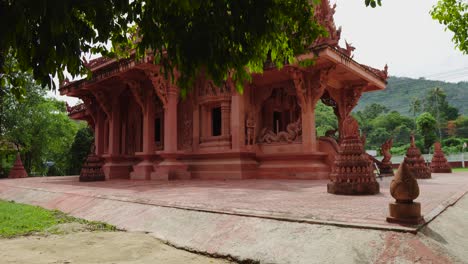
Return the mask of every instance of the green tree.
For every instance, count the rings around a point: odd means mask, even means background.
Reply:
[[[461,116],[455,120],[456,130],[456,135],[459,137],[464,138],[468,138],[468,116]]]
[[[406,117],[395,111],[390,112],[390,113],[378,116],[369,123],[369,128],[370,126],[368,137],[369,145],[377,148],[389,138],[392,137],[394,138],[394,145],[397,146],[402,145],[409,140],[404,138],[407,131],[410,131],[414,129],[414,124],[411,118]]]
[[[90,147],[94,140],[94,135],[92,130],[88,127],[84,127],[79,129],[75,136],[74,140],[71,146],[69,154],[70,158],[68,173],[70,175],[75,175],[79,174],[82,166],[86,158],[90,151]]]
[[[21,101],[17,101],[12,94],[7,94],[3,99],[2,105],[3,111],[1,114],[3,120],[0,138],[6,141],[11,142],[20,147],[24,162],[25,167],[28,172],[33,172],[39,174],[43,174],[47,173],[44,163],[47,161],[54,161],[56,172],[62,175],[66,174],[66,170],[69,160],[68,155],[64,154],[68,152],[78,127],[78,123],[69,119],[66,109],[65,104],[54,99],[44,97],[45,93],[40,87],[31,82],[26,85],[27,94]]]
[[[316,126],[317,132],[317,136],[324,136],[327,131],[329,130],[333,130],[338,128],[338,122],[335,114],[332,108],[328,106],[327,106],[320,101],[319,101],[316,106],[315,110]]]
[[[424,151],[427,153],[436,140],[436,136],[437,124],[436,120],[432,115],[431,113],[425,112],[419,116],[416,120],[417,128],[419,134],[422,135],[424,144]]]
[[[432,114],[436,118],[437,124],[438,134],[441,141],[442,139],[442,127],[445,127],[448,120],[454,120],[459,116],[458,109],[450,105],[447,101],[446,95],[443,89],[439,87],[434,87],[436,88],[431,89],[427,95],[425,100],[424,111]]]
[[[383,114],[388,112],[389,110],[388,108],[380,104],[374,103],[373,103],[369,105],[366,105],[364,109],[356,112],[354,116],[358,122],[363,133],[370,136],[369,143],[370,145],[374,144],[372,142],[372,138],[371,134],[373,128],[371,124],[374,119]]]
[[[229,71],[238,85],[250,77],[249,72],[262,72],[264,63],[268,60],[279,66],[286,62],[292,62],[295,56],[305,52],[311,43],[320,36],[328,34],[314,19],[314,5],[321,1],[299,0],[295,1],[279,0],[252,1],[208,0],[183,1],[179,0],[156,1],[130,0],[77,1],[72,0],[52,1],[20,1],[0,0],[0,25],[7,25],[0,30],[0,66],[1,86],[5,86],[6,76],[9,71],[4,59],[10,54],[18,61],[18,71],[26,72],[32,71],[34,78],[44,85],[51,84],[53,76],[58,76],[59,80],[64,80],[64,69],[74,76],[87,73],[82,53],[100,53],[106,56],[129,57],[134,50],[136,57],[140,58],[146,54],[155,56],[155,61],[161,63],[169,74],[175,68],[180,74],[179,85],[187,88],[202,70],[216,82],[225,79]],[[112,43],[112,47],[108,48],[107,43]]]
[[[422,110],[422,103],[420,99],[416,97],[413,97],[410,103],[410,111],[413,115],[413,118],[416,119],[417,114],[419,114]]]
[[[437,4],[433,8],[431,15],[433,19],[437,20],[444,25],[446,30],[451,30],[454,34],[452,40],[457,48],[465,54],[468,54],[468,2],[465,0],[439,0]]]

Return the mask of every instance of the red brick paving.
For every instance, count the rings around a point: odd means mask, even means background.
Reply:
[[[78,177],[49,177],[45,178],[9,179],[0,181],[0,199],[2,194],[15,188],[26,189],[30,188],[46,192],[62,193],[70,195],[77,195],[164,206],[205,211],[283,219],[316,223],[325,223],[395,229],[400,229],[399,225],[391,224],[386,222],[388,204],[392,199],[388,191],[391,178],[386,178],[379,182],[381,186],[381,193],[377,195],[361,196],[341,196],[326,193],[326,181],[274,180],[212,181],[142,181],[116,180],[104,182],[82,183],[78,181]],[[434,174],[432,179],[418,180],[420,187],[420,197],[416,200],[422,204],[422,212],[428,222],[447,207],[455,202],[468,191],[468,173],[454,173],[452,174]]]

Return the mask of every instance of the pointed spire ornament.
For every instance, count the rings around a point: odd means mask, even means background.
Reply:
[[[393,223],[416,225],[423,222],[423,218],[421,215],[421,204],[413,201],[419,196],[419,187],[416,179],[414,176],[414,172],[410,167],[406,161],[403,161],[390,185],[390,192],[395,201],[389,204],[389,216],[387,217],[387,221]]]

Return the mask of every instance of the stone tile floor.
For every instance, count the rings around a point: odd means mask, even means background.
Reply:
[[[3,192],[13,192],[20,189],[32,189],[36,191],[67,194],[66,197],[77,196],[83,196],[168,207],[209,212],[279,219],[289,221],[330,224],[345,226],[354,226],[366,228],[389,229],[407,231],[415,231],[417,227],[404,227],[386,222],[388,203],[393,200],[389,193],[390,177],[379,180],[381,188],[381,193],[377,195],[359,196],[343,196],[328,194],[326,190],[327,181],[285,180],[194,181],[143,181],[115,180],[103,182],[81,183],[75,175],[69,177],[43,177],[20,179],[6,179],[0,181],[0,199]],[[416,200],[422,204],[422,212],[425,217],[426,221],[430,221],[447,207],[453,204],[468,191],[468,172],[448,174],[434,174],[432,179],[418,180],[420,188],[420,197]]]

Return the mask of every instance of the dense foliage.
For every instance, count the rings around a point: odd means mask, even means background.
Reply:
[[[420,102],[416,110],[416,115],[424,111],[430,111],[430,108],[437,104],[426,103],[426,99],[428,98],[430,91],[437,87],[441,89],[444,93],[446,102],[458,110],[459,114],[468,115],[468,86],[468,82],[451,83],[442,81],[434,81],[421,78],[417,79],[402,77],[395,77],[391,76],[388,80],[387,88],[383,91],[368,93],[364,94],[355,110],[362,110],[368,105],[375,103],[385,106],[391,111],[394,110],[399,112],[404,115],[413,117],[414,115],[412,107],[415,100]],[[436,99],[443,104],[443,100],[440,97]],[[452,116],[449,120],[453,118]]]
[[[14,146],[18,147],[21,153],[23,162],[26,169],[30,174],[37,175],[53,174],[56,175],[66,175],[69,169],[70,163],[70,155],[67,155],[74,139],[76,133],[80,127],[84,127],[85,124],[70,120],[64,103],[51,98],[47,98],[43,89],[32,82],[30,77],[25,88],[27,92],[25,96],[21,101],[17,101],[15,97],[11,94],[7,94],[2,97],[0,117],[1,123],[0,141],[7,142],[9,147],[0,149],[0,158],[3,160],[8,157],[8,165],[11,166],[16,152]],[[46,166],[46,162],[53,166],[49,168]]]
[[[431,147],[435,142],[437,138],[436,133],[436,127],[437,121],[430,113],[426,112],[422,114],[416,119],[417,129],[418,133],[423,136],[424,148],[425,152],[427,153]]]
[[[32,71],[34,78],[44,85],[51,84],[53,76],[57,75],[60,80],[64,80],[64,69],[74,76],[85,73],[83,53],[101,53],[107,56],[129,56],[132,51],[136,51],[137,58],[149,53],[156,56],[156,61],[161,63],[169,72],[176,68],[180,72],[179,86],[188,87],[201,70],[216,81],[225,79],[229,71],[238,84],[249,78],[248,71],[258,72],[262,71],[264,62],[270,60],[277,65],[292,61],[295,55],[303,53],[314,40],[327,32],[313,19],[313,4],[320,1],[299,0],[295,1],[281,0],[241,1],[219,0],[169,0],[165,1],[123,0],[79,1],[70,0],[54,1],[20,1],[0,0],[0,24],[5,25],[0,32],[0,87],[15,83],[15,76],[8,74],[17,71]],[[3,62],[10,53],[18,62],[18,69],[12,70]]]
[[[432,18],[438,21],[445,26],[446,30],[451,30],[454,34],[452,39],[456,47],[465,54],[468,54],[468,2],[465,0],[439,0],[431,12]]]
[[[90,148],[94,140],[94,135],[92,130],[88,127],[84,127],[79,129],[75,136],[74,140],[72,144],[69,152],[70,160],[68,170],[68,175],[76,175],[80,174],[81,168],[87,156],[90,152]]]
[[[416,97],[409,101],[409,105],[410,113],[406,116],[394,110],[390,110],[387,106],[375,103],[368,104],[364,107],[360,106],[353,114],[360,124],[361,129],[367,136],[367,149],[379,149],[380,145],[390,138],[394,139],[394,147],[391,151],[395,154],[404,154],[409,145],[409,139],[411,132],[416,135],[418,147],[425,153],[431,152],[434,141],[441,141],[444,149],[448,153],[458,153],[462,151],[463,142],[468,142],[468,116],[459,115],[457,108],[451,105],[448,101],[444,90],[436,87],[431,89],[426,89],[427,94]],[[388,94],[386,101],[391,103],[398,100]],[[375,97],[387,92],[383,91],[374,93]]]

